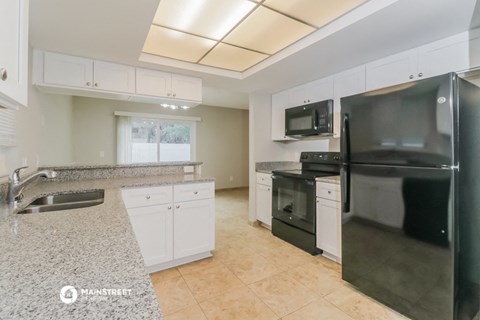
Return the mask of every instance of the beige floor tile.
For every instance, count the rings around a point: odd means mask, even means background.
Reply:
[[[328,320],[353,320],[352,318],[332,304],[321,298],[316,300],[304,307],[282,318],[282,320],[319,320],[323,319]]]
[[[172,314],[166,316],[164,320],[208,320],[206,317],[198,304],[195,304]]]
[[[244,286],[242,282],[224,265],[220,264],[194,272],[186,274],[183,276],[187,284],[194,296],[196,300],[200,302],[208,299],[212,297],[235,287]]]
[[[385,306],[371,299],[348,286],[344,286],[324,298],[324,299],[333,304],[346,313],[355,319],[361,320],[365,319],[378,320],[393,320],[408,319]]]
[[[164,281],[165,280],[179,277],[181,275],[177,268],[171,268],[169,269],[168,269],[150,274],[150,278],[152,283],[153,284]]]
[[[260,255],[276,264],[280,266],[286,270],[294,268],[315,261],[315,257],[295,247],[289,245],[285,245],[278,248],[272,248],[271,250],[263,251],[259,252]]]
[[[261,280],[267,277],[272,275],[277,274],[283,271],[282,269],[272,262],[257,254],[252,255],[248,255],[240,257],[237,259],[233,259],[226,263],[225,264],[243,283],[248,284]]]
[[[189,306],[195,305],[197,303],[184,280],[182,277],[176,277],[159,282],[154,285],[154,287],[162,312],[166,315],[170,314],[185,308]]]
[[[241,245],[241,243],[233,243],[228,245],[220,247],[214,250],[213,257],[219,260],[224,263],[226,263],[237,260],[242,257],[254,255],[255,253],[254,251],[245,246]]]
[[[342,269],[342,265],[334,261],[324,257],[321,255],[317,255],[315,260],[314,263],[321,264],[326,267],[332,270],[341,274]]]
[[[327,295],[335,291],[346,284],[341,278],[339,273],[325,267],[321,264],[309,263],[296,268],[289,271],[293,278],[301,283],[311,290],[315,291],[318,295],[323,296]]]
[[[294,279],[286,272],[269,277],[253,284],[249,285],[249,287],[264,302],[275,312],[277,316],[282,317],[305,306],[317,298],[318,298],[317,294]]]
[[[274,320],[279,318],[268,307],[268,306],[259,299],[251,290],[246,287],[243,287],[234,289],[216,297],[200,303],[200,305],[209,320]]]
[[[180,273],[180,274],[184,275],[189,273],[196,272],[222,264],[221,263],[218,259],[214,257],[209,257],[211,258],[206,258],[201,260],[190,263],[177,267]]]

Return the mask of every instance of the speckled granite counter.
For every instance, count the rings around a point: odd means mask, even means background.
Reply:
[[[214,180],[196,175],[167,175],[136,178],[125,178],[73,181],[41,182],[25,191],[24,203],[28,203],[34,197],[63,191],[80,191],[92,189],[105,189],[105,199],[103,204],[87,208],[20,215],[0,203],[0,319],[163,319],[125,208],[121,196],[121,188],[208,181]],[[66,285],[73,286],[78,292],[78,299],[74,302],[68,305],[60,300],[60,290]],[[86,294],[101,289],[125,289],[122,295]]]
[[[329,183],[341,185],[340,184],[341,179],[339,175],[338,176],[334,176],[320,177],[316,178],[316,181],[319,182],[324,182]]]
[[[300,169],[301,167],[301,163],[299,162],[287,161],[277,161],[275,162],[257,162],[255,165],[256,172],[267,173],[272,173],[273,170],[291,170]]]

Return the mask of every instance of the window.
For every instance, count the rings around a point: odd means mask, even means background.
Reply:
[[[121,164],[128,163],[143,163],[160,162],[183,161],[191,161],[195,160],[195,131],[197,118],[175,117],[169,117],[156,115],[140,114],[129,116],[118,116],[124,112],[115,112],[118,117],[117,122],[117,162]]]

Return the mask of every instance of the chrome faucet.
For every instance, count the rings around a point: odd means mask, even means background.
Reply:
[[[20,181],[20,170],[27,168],[29,168],[26,166],[15,169],[9,179],[8,202],[10,203],[17,204],[23,197],[23,192],[24,188],[36,178],[39,177],[45,177],[51,179],[56,177],[56,172],[52,170],[42,170],[35,173],[29,176],[25,180]]]

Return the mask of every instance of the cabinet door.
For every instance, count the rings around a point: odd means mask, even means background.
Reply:
[[[334,89],[333,78],[329,77],[328,78],[324,78],[310,82],[306,86],[307,101],[310,103],[315,102],[322,101],[334,98]]]
[[[71,56],[48,52],[44,52],[44,83],[62,86],[85,88],[93,88],[93,60],[89,59]]]
[[[418,60],[418,78],[430,77],[443,74],[450,72],[454,72],[468,69],[470,64],[469,47],[469,40],[468,33],[463,33],[433,43],[422,47],[419,49]]]
[[[272,140],[274,141],[297,140],[292,138],[285,135],[285,110],[289,104],[289,96],[287,90],[282,92],[278,93],[272,95],[271,123],[271,130]]]
[[[271,227],[272,219],[272,192],[270,186],[260,184],[256,184],[256,216],[258,220],[267,225]]]
[[[128,209],[129,217],[144,260],[147,267],[173,260],[173,215],[172,204],[162,205]]]
[[[317,202],[316,239],[317,248],[321,249],[330,254],[338,258],[341,258],[341,213],[340,202],[319,198],[317,198]]]
[[[307,89],[306,85],[302,85],[288,90],[288,107],[293,107],[309,103],[308,99],[307,98]]]
[[[135,93],[135,69],[134,67],[100,61],[94,61],[94,87],[101,90],[121,92],[124,93]]]
[[[369,63],[366,66],[366,91],[368,91],[403,83],[416,79],[417,65],[417,54],[416,50],[411,50]]]
[[[172,74],[172,83],[171,96],[177,99],[188,100],[202,102],[202,80],[199,78],[190,77],[174,74]]]
[[[137,188],[122,189],[122,197],[126,207],[131,208],[171,203],[173,198],[173,190],[172,186],[159,186],[155,187]]]
[[[17,108],[17,104],[27,106],[28,76],[28,0],[0,0],[0,12],[2,12],[2,17],[0,20],[0,105],[11,108]]]
[[[334,138],[340,137],[341,126],[340,122],[341,106],[341,98],[344,97],[365,92],[366,87],[365,72],[365,65],[348,70],[344,72],[337,74],[334,78]]]
[[[210,251],[214,249],[215,235],[215,199],[207,199],[195,201],[175,203],[174,220],[174,259],[177,259],[193,255]]]
[[[136,68],[136,93],[141,95],[145,95],[161,97],[170,97],[171,93],[171,74],[169,73],[146,69]]]

